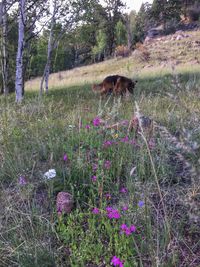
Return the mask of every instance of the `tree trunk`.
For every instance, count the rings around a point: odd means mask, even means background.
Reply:
[[[3,0],[1,4],[1,11],[2,16],[1,20],[2,24],[2,53],[1,51],[2,57],[2,76],[3,88],[3,92],[6,96],[9,92],[8,87],[8,59],[7,42],[7,5],[7,0]]]
[[[55,16],[57,11],[56,8],[56,0],[54,0],[53,3],[53,12],[51,20],[51,26],[49,35],[48,46],[47,57],[47,61],[45,67],[43,76],[41,81],[40,88],[40,95],[42,95],[43,91],[43,85],[45,81],[45,92],[48,93],[49,85],[49,78],[51,62],[51,59],[53,47],[53,30],[55,23]]]
[[[130,17],[129,19],[128,14],[125,19],[126,19],[126,23],[127,35],[127,44],[129,52],[130,52],[132,43],[132,36],[130,24]]]
[[[26,0],[19,0],[19,13],[18,32],[18,46],[16,62],[16,75],[15,84],[16,98],[16,102],[21,102],[23,98],[23,59],[24,41],[25,22],[25,6]]]

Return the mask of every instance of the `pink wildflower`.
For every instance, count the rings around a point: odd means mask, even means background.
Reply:
[[[91,178],[93,182],[96,182],[97,178],[97,176],[93,175]]]
[[[118,210],[111,208],[110,207],[108,211],[108,207],[106,210],[107,210],[107,217],[110,219],[119,219],[121,216]]]
[[[107,159],[104,163],[104,168],[106,169],[110,169],[111,167],[111,162],[108,160]]]
[[[122,224],[120,228],[121,228],[122,232],[120,233],[124,233],[128,236],[129,236],[134,232],[136,231],[136,227],[133,225],[132,224],[129,228],[126,224]]]
[[[129,141],[129,140],[128,136],[126,136],[120,140],[121,142],[128,143]]]
[[[105,196],[107,200],[111,199],[111,194],[110,193],[106,193]]]
[[[109,212],[110,212],[112,211],[112,207],[108,207],[110,206],[106,207],[106,211]]]
[[[122,193],[127,193],[128,191],[128,189],[124,187],[125,188],[121,188],[120,191]]]
[[[118,258],[115,256],[114,255],[111,261],[112,265],[115,266],[123,267],[123,261],[120,260],[120,258]]]
[[[94,208],[92,211],[93,214],[99,214],[100,212],[98,208]]]
[[[68,159],[68,157],[66,153],[63,155],[63,161],[67,161]]]
[[[136,232],[136,228],[135,225],[131,225],[130,228],[131,233],[132,232]]]
[[[122,208],[123,211],[127,211],[128,209],[128,205],[124,205]]]
[[[90,125],[86,124],[88,125],[85,125],[85,128],[89,130],[90,129]]]
[[[129,144],[136,145],[137,145],[137,143],[135,139],[133,139],[129,141]]]
[[[112,141],[108,140],[103,143],[103,147],[106,148],[112,145],[114,143]]]
[[[121,121],[121,123],[123,126],[127,126],[129,123],[129,121],[128,120],[125,120]]]
[[[129,228],[126,224],[122,224],[120,228],[121,228],[122,232],[120,233],[124,233],[128,236],[132,234],[132,233],[136,231],[136,229],[135,225],[131,225]]]
[[[122,224],[120,228],[122,228],[120,229],[124,231],[128,228],[126,224]]]
[[[93,119],[93,124],[96,128],[97,127],[99,126],[101,122],[99,117],[97,117]]]

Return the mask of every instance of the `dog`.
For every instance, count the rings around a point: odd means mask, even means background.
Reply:
[[[93,84],[92,86],[92,90],[95,92],[99,91],[102,96],[105,95],[109,95],[112,93],[115,95],[119,95],[124,96],[122,95],[126,94],[127,90],[132,94],[133,94],[133,90],[137,82],[138,81],[134,81],[124,76],[116,75],[111,75],[113,76],[108,76],[104,79],[102,83],[98,84]]]

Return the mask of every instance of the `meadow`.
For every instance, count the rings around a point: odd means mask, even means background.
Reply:
[[[7,98],[1,96],[0,101],[0,179],[1,183],[0,198],[0,266],[40,267],[69,266],[88,266],[92,267],[115,266],[131,267],[136,266],[160,266],[164,267],[183,266],[200,266],[199,223],[199,193],[200,135],[200,74],[198,65],[162,68],[158,66],[140,70],[140,65],[133,68],[131,59],[115,59],[104,63],[76,69],[65,73],[52,74],[49,95],[37,96],[38,80],[28,81],[25,99],[21,105],[14,104],[14,95]],[[110,96],[102,99],[91,91],[91,83],[104,77],[112,69],[112,73],[123,74],[138,80],[134,95],[123,98]],[[136,110],[136,102],[141,113],[150,118],[158,125],[154,129],[153,135],[149,140],[144,128],[136,137],[135,130],[128,131],[129,122]],[[56,195],[62,191],[70,193],[73,197],[73,207],[70,213],[66,214],[56,208]],[[56,172],[55,177],[50,178],[44,177],[44,173],[53,168]],[[118,128],[108,127],[116,123],[121,123]]]

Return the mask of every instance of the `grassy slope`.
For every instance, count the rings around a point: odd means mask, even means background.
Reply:
[[[1,168],[0,177],[2,184],[0,209],[1,213],[0,222],[0,266],[109,266],[113,254],[125,260],[125,266],[198,266],[199,241],[198,236],[197,211],[199,188],[198,176],[192,177],[189,172],[182,176],[183,167],[176,166],[176,160],[173,156],[176,150],[156,129],[153,137],[156,145],[150,153],[143,138],[138,139],[139,149],[119,141],[128,134],[126,128],[113,131],[93,128],[91,121],[98,113],[104,119],[112,122],[131,118],[136,100],[142,112],[166,127],[188,146],[194,148],[200,146],[200,104],[199,97],[200,79],[199,66],[189,64],[199,56],[193,49],[186,51],[186,45],[182,39],[177,46],[178,41],[152,44],[146,45],[152,58],[146,64],[133,56],[127,59],[113,59],[102,63],[51,75],[51,89],[49,95],[41,99],[37,98],[38,79],[27,82],[27,92],[24,104],[15,106],[13,96],[6,100],[1,97],[0,140],[0,162]],[[107,105],[104,99],[101,103],[98,96],[91,91],[90,84],[112,73],[117,73],[138,78],[139,82],[134,96],[119,102],[111,97]],[[55,206],[56,193],[61,190],[66,190],[74,195],[76,208],[69,216],[58,223]],[[128,205],[129,209],[125,217],[124,213],[119,223],[111,223],[102,216],[102,220],[91,214],[91,208],[98,207],[103,211],[106,205],[111,205],[120,210],[123,205]],[[167,49],[166,55],[177,60],[182,48],[187,56],[172,72],[170,61],[164,67],[160,58]],[[120,223],[135,224],[138,230],[135,237],[125,238],[118,235]],[[198,148],[191,153],[187,153],[183,156],[198,169],[200,153]],[[57,172],[56,180],[44,182],[43,175],[49,168],[55,168]],[[97,183],[91,183],[92,168],[96,158],[100,167],[96,174],[98,178]],[[114,140],[120,142],[119,146],[112,147],[107,150],[102,149],[102,145],[105,140]],[[29,183],[25,186],[19,186],[18,181],[19,175],[24,175]],[[105,159],[112,161],[112,167],[108,172],[102,165]],[[128,187],[129,195],[118,194],[120,187]],[[112,196],[111,200],[103,199],[101,193],[103,185],[103,195],[109,192]],[[62,159],[64,151],[68,154],[69,161],[66,165]],[[145,200],[145,207],[139,209],[136,204],[140,200]],[[200,33],[191,32],[193,43]],[[130,177],[130,170],[136,166],[136,173]],[[92,128],[88,131],[84,127],[88,123]],[[78,128],[81,119],[84,128]],[[134,133],[130,133],[129,138],[134,138]],[[159,190],[162,196],[160,200]]]

